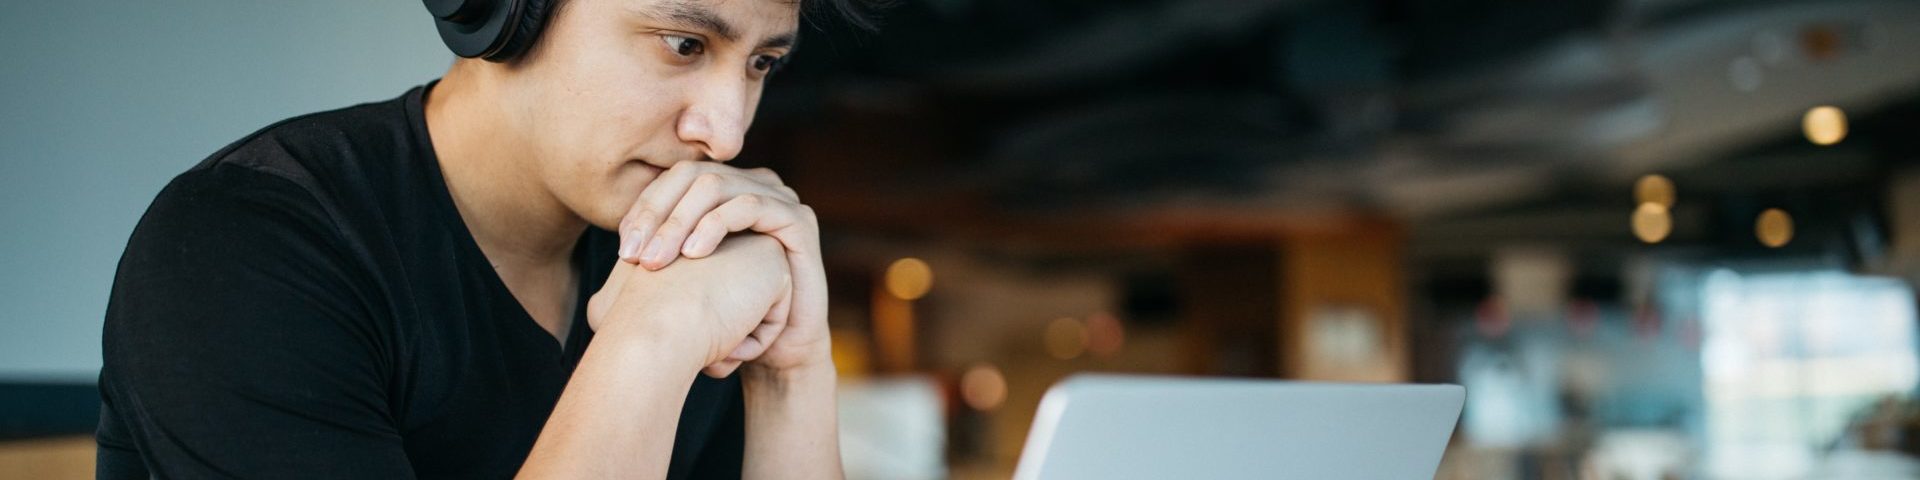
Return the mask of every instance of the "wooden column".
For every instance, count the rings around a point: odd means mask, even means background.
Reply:
[[[1277,342],[1282,353],[1277,363],[1283,377],[1333,381],[1397,382],[1409,379],[1407,332],[1407,299],[1401,235],[1389,227],[1372,227],[1348,231],[1302,234],[1286,238],[1279,261],[1280,280],[1277,289],[1281,304]]]

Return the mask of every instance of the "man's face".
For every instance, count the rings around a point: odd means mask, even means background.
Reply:
[[[798,24],[798,4],[785,0],[572,0],[552,19],[528,58],[512,67],[503,101],[521,132],[529,132],[538,174],[550,193],[592,225],[614,229],[642,190],[666,168],[684,161],[729,160],[739,153],[770,69],[791,50]]]

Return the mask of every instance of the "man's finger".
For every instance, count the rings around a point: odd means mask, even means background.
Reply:
[[[760,183],[766,186],[781,199],[794,203],[799,203],[799,199],[796,191],[785,184],[779,175],[769,168],[762,167],[745,170],[750,176]]]
[[[656,270],[671,264],[681,250],[699,218],[727,199],[748,195],[759,195],[771,199],[797,203],[797,194],[783,185],[765,183],[749,172],[721,165],[702,168],[688,179],[690,168],[662,176],[664,182],[649,186],[622,222],[623,241],[621,259]]]
[[[664,217],[686,192],[703,169],[700,161],[683,161],[674,165],[652,181],[642,192],[622,221],[621,232],[622,239],[619,254],[622,260],[637,264],[641,261],[641,249],[646,241],[655,234],[655,230]]]
[[[611,268],[608,278],[598,291],[590,297],[587,307],[590,320],[604,318],[618,298],[634,267],[630,265],[616,261]]]
[[[788,323],[790,310],[787,306],[791,301],[791,289],[773,308],[765,320],[760,324],[733,350],[727,359],[745,362],[755,360],[767,351],[785,329]]]
[[[696,178],[685,192],[671,208],[671,213],[654,230],[652,237],[646,241],[641,258],[641,264],[651,270],[657,270],[670,264],[679,253],[685,240],[701,217],[732,196],[727,190],[728,180],[718,173],[703,173]]]
[[[712,378],[719,379],[723,379],[729,376],[741,366],[742,362],[733,360],[722,360],[706,367],[702,368],[702,373]]]
[[[741,196],[727,202],[707,213],[692,230],[680,253],[689,258],[703,258],[713,253],[722,239],[729,233],[747,230],[768,234],[782,241],[783,245],[790,241],[779,237],[799,220],[793,204],[779,204],[748,196]],[[788,250],[794,250],[794,246],[788,246]]]

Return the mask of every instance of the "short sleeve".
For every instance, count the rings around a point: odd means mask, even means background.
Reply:
[[[103,339],[102,399],[100,478],[407,478],[413,475],[389,405],[385,335],[356,287],[364,269],[351,260],[323,205],[308,190],[283,177],[237,165],[213,163],[179,176],[156,198],[129,241],[113,285]]]

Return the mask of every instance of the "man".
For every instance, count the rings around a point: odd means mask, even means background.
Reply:
[[[98,474],[102,478],[544,478],[663,477],[839,478],[833,372],[825,319],[827,295],[813,213],[771,172],[724,165],[739,152],[767,75],[792,51],[802,5],[787,0],[570,0],[554,6],[539,0],[489,0],[526,18],[518,27],[524,51],[457,60],[443,78],[396,99],[290,119],[243,138],[176,178],[160,193],[137,227],[121,260],[106,318]],[[443,20],[471,13],[469,0],[426,2]]]

